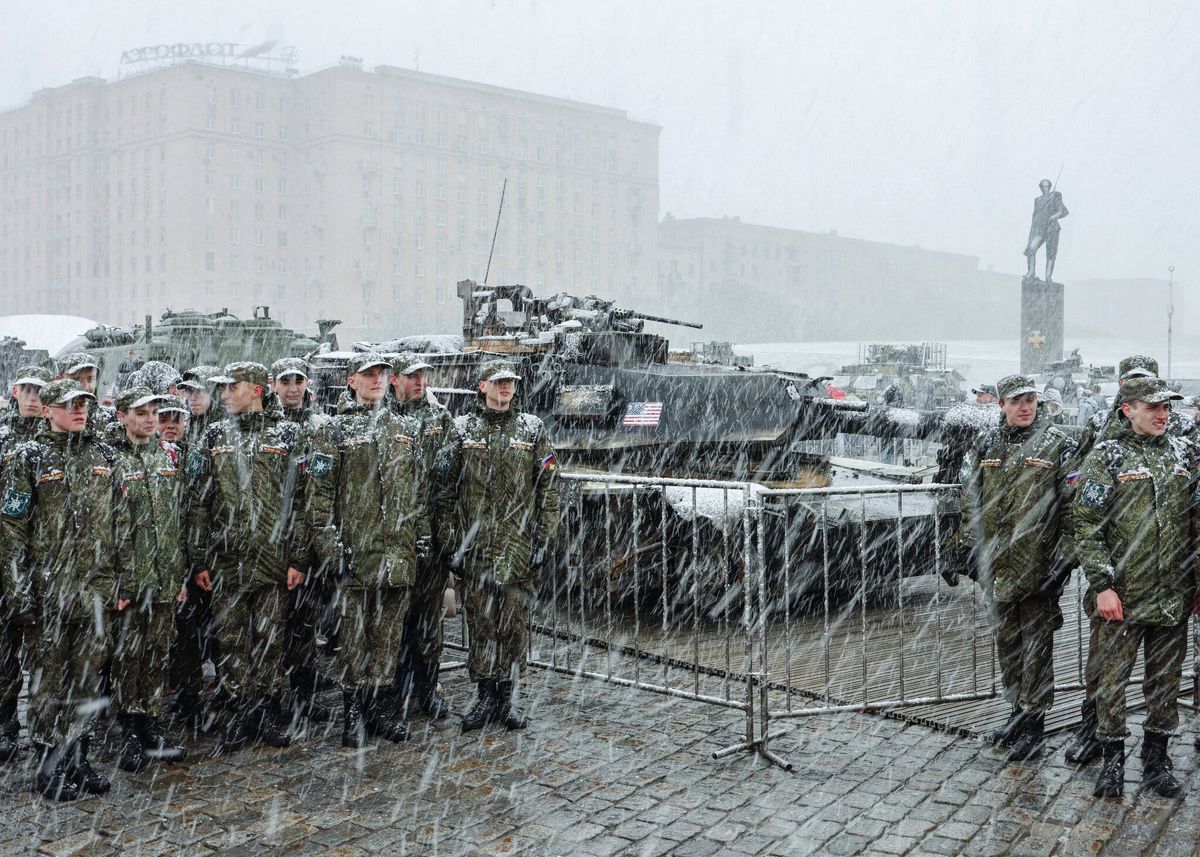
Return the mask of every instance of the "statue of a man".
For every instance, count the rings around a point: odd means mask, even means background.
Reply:
[[[1046,282],[1051,282],[1057,253],[1060,228],[1059,221],[1070,213],[1063,202],[1061,193],[1052,189],[1054,185],[1048,180],[1044,179],[1038,184],[1042,194],[1035,199],[1031,227],[1027,246],[1024,252],[1027,257],[1028,265],[1027,279],[1036,279],[1036,252],[1044,243],[1046,250]]]

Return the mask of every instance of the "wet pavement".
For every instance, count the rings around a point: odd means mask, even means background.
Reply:
[[[457,717],[434,724],[414,718],[414,740],[405,745],[375,744],[359,752],[340,748],[337,725],[315,727],[287,750],[254,749],[211,759],[212,737],[191,743],[192,760],[132,776],[112,769],[112,793],[56,805],[29,794],[28,754],[0,768],[0,854],[162,854],[510,855],[909,854],[968,855],[1191,854],[1200,840],[1200,789],[1191,713],[1185,712],[1186,731],[1173,747],[1177,773],[1190,792],[1175,802],[1138,792],[1137,744],[1130,739],[1127,795],[1123,801],[1091,798],[1097,764],[1078,772],[1061,761],[1066,735],[1052,736],[1049,753],[1036,763],[1005,767],[1000,756],[981,743],[878,716],[839,715],[777,725],[788,734],[771,745],[797,767],[789,774],[745,753],[714,761],[712,751],[737,741],[745,728],[739,712],[536,670],[526,677],[532,728],[516,733],[496,727],[460,736]],[[462,673],[451,673],[444,682],[458,713],[470,704],[471,689]],[[113,767],[116,727],[96,756],[106,769]]]

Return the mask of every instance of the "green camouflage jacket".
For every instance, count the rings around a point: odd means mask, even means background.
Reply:
[[[556,535],[559,517],[558,494],[555,484],[556,460],[543,423],[536,416],[514,410],[498,413],[479,404],[474,413],[455,418],[447,443],[440,450],[435,463],[437,543],[461,556],[465,576],[475,579],[533,586],[536,570],[531,563],[535,552],[547,550]]]
[[[1175,436],[1150,437],[1136,434],[1127,425],[1119,438],[1101,441],[1085,459],[1072,506],[1076,551],[1093,595],[1112,587],[1121,598],[1125,622],[1172,626],[1186,619],[1194,589],[1193,569],[1196,509],[1196,447],[1188,440]]]
[[[1100,411],[1093,415],[1085,425],[1079,438],[1077,456],[1077,462],[1080,467],[1083,460],[1099,441],[1119,438],[1128,426],[1128,421],[1120,412],[1120,398],[1118,394],[1117,400],[1112,408],[1106,411]],[[1200,442],[1200,429],[1194,420],[1172,409],[1168,419],[1167,435],[1184,437],[1195,442]]]
[[[964,500],[962,510],[962,545],[973,551],[985,585],[991,587],[998,602],[1009,602],[1028,597],[1041,590],[1054,575],[1070,563],[1071,545],[1064,518],[1070,496],[1067,479],[1076,448],[1075,441],[1057,428],[1044,424],[1018,429],[1005,424],[983,431],[964,465]]]
[[[113,472],[115,451],[86,433],[55,433],[47,430],[19,447],[8,471],[0,512],[3,539],[0,545],[5,591],[19,614],[32,615],[37,606],[47,618],[57,615],[79,621],[90,621],[96,610],[116,609],[115,530],[116,487]]]
[[[0,429],[0,450],[7,456],[21,444],[34,439],[42,430],[48,430],[48,423],[41,417],[20,417],[14,415],[8,419]]]
[[[307,460],[307,519],[313,554],[323,570],[338,576],[343,585],[352,588],[376,589],[387,586],[412,586],[417,566],[417,537],[428,528],[426,494],[420,471],[420,423],[414,418],[400,416],[384,405],[373,407],[345,402],[330,423],[315,433]]]
[[[438,451],[445,442],[450,433],[453,423],[453,419],[448,409],[431,396],[411,401],[399,401],[393,397],[389,398],[390,405],[399,414],[416,418],[422,424],[422,458],[425,471],[429,472]]]
[[[293,539],[293,507],[303,507],[298,475],[302,459],[299,426],[283,421],[277,402],[272,409],[229,416],[210,427],[199,444],[189,450],[186,466],[188,483],[185,512],[187,528],[187,562],[193,571],[209,570],[216,583],[216,575],[235,575],[225,582],[239,586],[268,586],[286,583],[286,568],[307,569],[304,540]]]
[[[104,441],[107,437],[107,428],[112,424],[117,422],[115,408],[100,403],[94,398],[89,406],[87,424],[85,430],[99,440]]]
[[[164,604],[172,602],[183,578],[182,508],[183,481],[176,447],[154,440],[136,447],[130,442],[121,423],[110,426],[109,441],[116,454],[114,473],[118,495],[115,519],[119,598],[140,603]]]

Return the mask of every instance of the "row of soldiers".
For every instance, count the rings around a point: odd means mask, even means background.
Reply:
[[[36,366],[20,370],[7,423],[0,430],[0,760],[16,754],[22,661],[30,676],[28,729],[38,759],[33,790],[59,801],[107,791],[111,783],[88,759],[95,718],[110,705],[123,731],[117,766],[134,773],[152,761],[181,761],[187,751],[164,734],[165,696],[174,687],[178,715],[194,727],[222,726],[221,752],[256,742],[281,748],[291,742],[283,701],[286,686],[294,713],[319,721],[333,716],[315,697],[322,683],[316,669],[317,629],[329,616],[337,682],[343,696],[341,744],[358,749],[372,737],[407,741],[410,706],[438,719],[450,713],[438,685],[444,591],[452,571],[461,578],[470,625],[468,667],[479,693],[462,724],[464,732],[492,723],[525,729],[516,686],[525,661],[528,612],[536,573],[553,543],[558,516],[554,454],[542,422],[513,404],[519,378],[512,365],[498,360],[481,366],[475,410],[453,420],[425,383],[428,363],[364,352],[351,358],[344,393],[331,416],[314,404],[307,363],[298,359],[190,369],[180,374],[164,364],[147,364],[132,375],[109,409],[95,399],[100,364],[87,354],[68,355],[55,377]],[[218,685],[212,699],[203,699],[202,660],[214,661]]]
[[[1079,732],[1065,754],[1074,765],[1104,759],[1093,793],[1100,798],[1123,795],[1126,728],[1125,692],[1140,648],[1144,651],[1146,716],[1141,747],[1144,786],[1163,796],[1176,797],[1183,791],[1168,753],[1168,741],[1179,725],[1177,701],[1187,645],[1187,627],[1196,592],[1200,471],[1196,421],[1172,409],[1172,402],[1183,398],[1158,377],[1158,363],[1137,354],[1120,362],[1118,393],[1112,408],[1094,415],[1077,439],[1042,416],[1034,379],[1016,374],[998,381],[1000,422],[980,435],[963,466],[964,502],[960,543],[967,551],[992,604],[1001,677],[1012,715],[991,739],[1009,747],[1008,760],[1021,761],[1039,756],[1044,747],[1044,721],[1054,697],[1053,636],[1064,623],[1059,601],[1073,568],[1080,567],[1088,587],[1083,603],[1090,620],[1085,692]]]

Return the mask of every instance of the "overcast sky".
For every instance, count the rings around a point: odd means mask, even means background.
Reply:
[[[218,40],[252,44],[275,37],[298,48],[302,73],[336,62],[342,53],[363,57],[367,66],[389,64],[623,108],[634,118],[661,125],[661,210],[682,217],[740,215],[742,220],[968,253],[1001,270],[1019,272],[1038,179],[1057,176],[1068,207],[1057,269],[1060,279],[1165,275],[1172,263],[1178,280],[1193,280],[1200,265],[1200,209],[1197,205],[1200,4],[1181,2],[864,2],[612,2],[567,0],[510,2],[367,0],[212,0],[187,5],[176,0],[8,0],[0,5],[0,105],[20,105],[36,88],[59,85],[86,74],[114,77],[122,49],[148,44]]]

